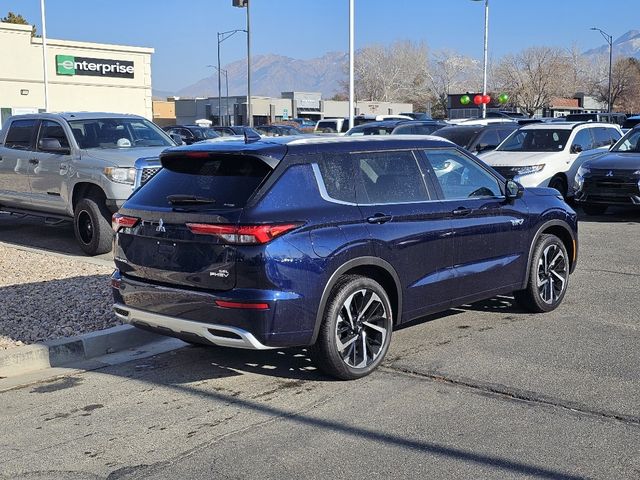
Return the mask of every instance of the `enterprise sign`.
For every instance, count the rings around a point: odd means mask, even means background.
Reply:
[[[58,75],[77,75],[107,77],[128,78],[134,78],[134,63],[130,61],[77,57],[68,55],[56,55],[56,71]]]

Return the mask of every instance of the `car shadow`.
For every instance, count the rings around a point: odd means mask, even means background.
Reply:
[[[629,224],[640,223],[640,208],[636,207],[609,207],[605,213],[600,215],[588,215],[579,207],[574,207],[578,214],[578,218],[579,222],[592,223],[627,223]]]
[[[19,247],[26,247],[66,255],[89,258],[94,258],[104,261],[112,262],[111,252],[93,257],[89,257],[81,250],[75,238],[72,220],[45,220],[44,218],[0,212],[0,242]]]

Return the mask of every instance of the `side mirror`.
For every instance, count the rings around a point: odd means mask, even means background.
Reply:
[[[505,195],[507,199],[512,200],[517,199],[522,197],[524,190],[522,186],[513,180],[507,180],[505,186]]]
[[[66,155],[70,154],[70,147],[62,147],[60,141],[55,138],[41,138],[38,143],[38,148],[42,151],[46,152],[62,154]]]
[[[579,144],[574,144],[571,146],[570,153],[575,154],[579,153],[583,151],[583,147]]]
[[[177,145],[183,145],[184,143],[182,139],[181,135],[173,133],[170,135],[171,137]]]

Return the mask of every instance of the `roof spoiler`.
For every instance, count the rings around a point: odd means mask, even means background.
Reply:
[[[244,129],[244,140],[245,144],[254,143],[261,140],[261,136],[254,131],[246,129]]]

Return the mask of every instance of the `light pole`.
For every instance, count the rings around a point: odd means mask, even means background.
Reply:
[[[250,0],[232,0],[232,5],[236,7],[246,8],[246,21],[247,43],[247,108],[248,124],[251,128],[253,125],[253,120],[251,104],[251,47],[250,24]]]
[[[42,44],[43,66],[44,78],[43,76],[44,84],[44,107],[45,112],[49,112],[48,97],[48,75],[47,48],[46,35],[45,4],[45,0],[40,0],[41,12],[42,34]]]
[[[229,100],[228,77],[228,70],[217,67],[213,65],[207,65],[207,67],[213,68],[218,71],[218,76],[219,80],[221,72],[225,77],[226,94],[225,101],[225,120],[229,113]],[[220,122],[220,118],[222,118],[220,98],[220,80],[219,81],[219,111],[218,109],[219,115],[219,125],[226,125],[226,120]]]
[[[608,34],[599,28],[595,27],[592,27],[591,30],[598,31],[600,32],[607,42],[609,46],[609,66],[608,89],[608,112],[610,113],[612,110],[612,47],[613,41],[612,36]]]
[[[488,52],[488,39],[489,17],[489,0],[472,0],[475,1],[484,1],[485,5],[484,20],[484,45],[483,68],[483,89],[482,93],[483,97],[487,95],[487,74]],[[486,106],[487,106],[484,102],[482,105],[482,118],[486,118]]]
[[[354,0],[349,0],[349,129],[354,128]]]
[[[218,121],[219,125],[222,125],[221,114],[221,78],[220,76],[221,72],[220,47],[221,43],[232,36],[236,33],[241,32],[247,32],[247,30],[241,29],[229,30],[231,31],[221,32],[217,32],[217,67],[210,65],[209,66],[217,69],[218,75],[218,107],[219,117]],[[228,91],[227,93],[227,107],[228,105]]]

